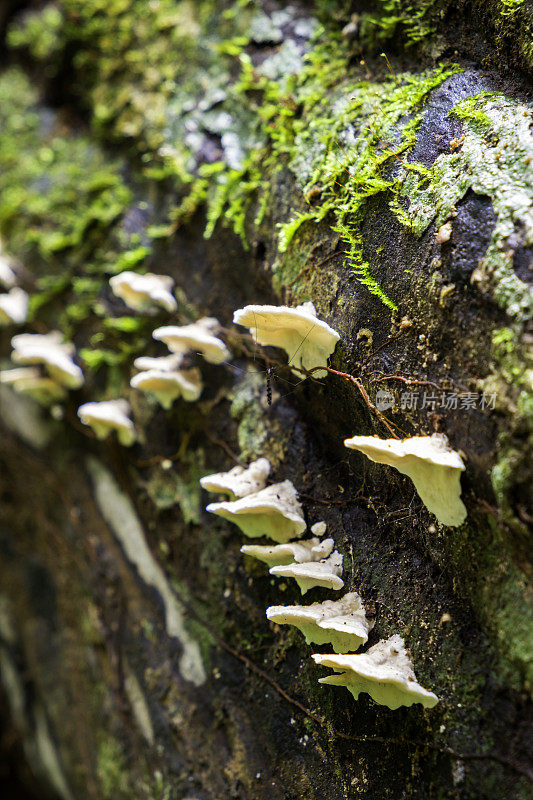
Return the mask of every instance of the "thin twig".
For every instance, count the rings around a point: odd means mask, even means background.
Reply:
[[[369,379],[371,383],[380,382],[388,380],[397,380],[402,382],[408,385],[423,385],[432,387],[438,390],[442,391],[442,387],[432,382],[428,381],[413,379],[409,379],[395,374],[391,374],[385,375],[382,372],[382,377]]]

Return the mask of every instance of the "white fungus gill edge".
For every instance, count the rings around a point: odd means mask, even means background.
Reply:
[[[426,707],[433,707],[438,701],[438,697],[417,683],[411,660],[405,648],[403,638],[397,634],[379,642],[364,653],[356,655],[312,654],[315,663],[332,668],[338,673],[319,679],[320,683],[347,687],[356,700],[361,692],[368,693],[376,703],[387,706],[392,709],[419,703]]]
[[[177,310],[177,303],[171,291],[175,281],[169,276],[147,273],[143,275],[130,271],[125,271],[110,278],[109,283],[114,294],[122,299],[126,305],[138,311],[149,310],[151,306],[159,306],[170,312]]]
[[[29,300],[29,296],[24,290],[14,286],[9,292],[0,294],[0,325],[21,324],[26,320]]]
[[[411,437],[403,440],[387,439],[383,440],[372,436],[356,436],[344,441],[345,446],[362,452],[372,461],[389,465],[411,478],[421,499],[429,511],[433,513],[442,524],[450,526],[457,526],[463,523],[467,513],[461,498],[460,474],[466,468],[459,454],[450,448],[447,438],[439,433],[429,437]]]
[[[333,352],[340,335],[325,322],[317,318],[314,303],[306,302],[294,308],[284,306],[260,305],[249,305],[235,311],[233,322],[249,329],[255,341],[264,346],[274,346],[283,349],[287,354],[290,366],[313,371],[314,377],[325,377],[328,371],[318,368],[327,366],[327,359]]]
[[[171,371],[164,369],[149,369],[143,370],[131,378],[130,385],[133,389],[137,389],[154,396],[159,403],[164,409],[169,410],[176,399],[181,396],[186,402],[195,402],[200,397],[203,387],[200,371],[196,368]]]
[[[32,398],[41,405],[48,406],[61,401],[65,399],[67,395],[66,389],[49,376],[42,374],[41,370],[37,367],[22,367],[5,370],[0,370],[0,383],[10,387],[18,394],[25,395]]]
[[[62,341],[62,334],[57,331],[52,331],[46,334],[32,334],[24,333],[13,336],[11,342],[13,348],[12,359],[15,363],[30,364],[43,364],[50,376],[67,388],[72,389],[80,388],[84,382],[84,377],[81,368],[72,360],[75,350],[73,343]]]
[[[253,545],[245,545],[241,547],[241,553],[262,561],[270,567],[287,565],[293,563],[300,563],[318,561],[330,555],[334,546],[334,540],[331,538],[320,541],[316,536],[311,539],[298,542],[291,542],[271,546]]]
[[[265,458],[260,458],[250,463],[247,468],[237,466],[226,472],[207,475],[200,479],[200,485],[207,491],[213,493],[228,494],[230,501],[263,490],[271,468],[270,462]]]
[[[216,318],[204,317],[193,323],[182,326],[166,326],[155,329],[152,334],[153,338],[164,342],[172,353],[178,353],[185,354],[191,352],[200,353],[208,363],[219,364],[229,359],[231,354],[224,342],[214,334],[220,329],[220,324]]]
[[[328,559],[316,562],[295,563],[284,566],[274,566],[269,571],[271,575],[294,578],[298,585],[303,596],[310,588],[319,587],[337,590],[341,589],[344,583],[341,577],[343,556],[334,550]]]
[[[99,439],[104,439],[115,430],[119,441],[123,446],[131,446],[136,439],[136,432],[132,421],[128,415],[131,409],[127,400],[121,398],[113,400],[89,402],[81,405],[78,409],[77,414],[82,423],[92,428]]]
[[[10,265],[8,259],[0,253],[0,285],[4,286],[5,288],[9,289],[16,285],[17,281],[17,277],[15,272]]]
[[[280,483],[274,484],[256,493],[248,495],[231,502],[210,503],[206,508],[208,512],[216,514],[229,520],[238,526],[244,534],[250,538],[267,537],[279,543],[284,543],[303,534],[306,529],[306,525],[301,506],[297,498],[297,492],[291,481],[286,480]]]
[[[205,682],[206,677],[198,643],[191,638],[184,625],[184,616],[181,608],[163,571],[151,553],[139,520],[131,502],[121,491],[110,472],[95,458],[89,457],[86,462],[93,481],[96,500],[104,518],[120,543],[129,561],[135,565],[142,580],[156,589],[163,599],[166,615],[166,627],[168,635],[177,638],[183,647],[183,651],[180,661],[180,670],[183,677],[198,686]]]
[[[266,614],[267,618],[274,623],[292,625],[298,628],[303,634],[307,643],[324,644],[331,644],[336,653],[344,653],[356,650],[367,641],[369,632],[375,623],[367,618],[360,596],[355,592],[351,592],[336,601],[327,600],[321,603],[316,603],[306,606],[272,606],[267,609]]]

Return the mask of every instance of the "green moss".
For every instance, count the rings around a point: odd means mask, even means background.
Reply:
[[[256,134],[264,143],[251,153],[240,171],[221,170],[217,173],[214,187],[203,186],[209,214],[206,235],[210,235],[219,219],[229,224],[245,243],[251,236],[246,224],[251,219],[259,226],[268,206],[270,188],[287,167],[292,171],[302,192],[302,209],[279,223],[278,251],[286,254],[302,225],[329,220],[333,230],[339,233],[347,251],[346,264],[361,282],[391,308],[396,308],[373,277],[363,254],[361,227],[367,200],[383,192],[394,192],[395,182],[387,176],[388,164],[413,144],[423,102],[431,90],[458,69],[454,67],[436,69],[418,75],[407,73],[380,81],[346,81],[349,73],[349,55],[342,41],[319,30],[317,46],[307,55],[303,69],[283,85],[252,72],[249,58],[241,57],[242,74],[233,92],[262,98],[256,111],[262,127]],[[305,198],[312,196],[315,189],[321,200],[311,207]],[[283,283],[283,258],[277,277]]]
[[[360,30],[361,37],[366,47],[375,47],[384,44],[394,38],[401,38],[408,48],[426,38],[433,36],[437,29],[440,12],[444,4],[441,0],[379,0],[378,13],[365,13],[361,15]]]
[[[50,76],[54,71],[53,65],[54,57],[62,52],[64,46],[62,29],[65,23],[65,19],[61,9],[55,4],[46,5],[41,11],[36,11],[25,14],[23,24],[12,27],[9,31],[7,37],[7,43],[12,48],[26,48],[34,59],[51,61],[48,72]]]
[[[507,312],[511,318],[522,321],[529,317],[532,307],[532,297],[528,286],[517,277],[513,269],[512,258],[506,239],[517,229],[524,228],[524,245],[533,244],[533,207],[530,200],[533,189],[533,142],[530,135],[531,115],[530,109],[501,95],[490,94],[469,98],[456,105],[449,114],[460,118],[464,124],[464,140],[458,152],[440,155],[430,169],[415,170],[412,165],[405,165],[399,177],[398,196],[409,200],[409,205],[400,218],[404,225],[408,216],[411,229],[418,235],[422,234],[433,220],[437,228],[453,215],[457,204],[470,189],[477,193],[490,196],[497,219],[484,260],[476,274],[479,281],[486,281],[492,288],[495,299]]]
[[[107,799],[125,797],[129,791],[128,769],[120,743],[106,733],[100,731],[100,736],[98,744],[97,761],[97,773],[103,795]]]
[[[201,502],[201,492],[199,480],[205,473],[205,468],[203,451],[199,449],[183,455],[176,464],[174,469],[165,469],[161,466],[157,466],[152,469],[146,487],[148,494],[158,508],[165,509],[179,504],[185,523],[200,524]]]

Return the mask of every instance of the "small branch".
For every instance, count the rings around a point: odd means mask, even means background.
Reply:
[[[376,378],[372,378],[370,382],[372,383],[385,381],[388,380],[397,380],[402,382],[408,385],[420,385],[429,386],[441,391],[442,387],[435,383],[428,381],[418,380],[414,379],[410,379],[394,374],[385,375],[384,376],[382,372],[382,377]]]

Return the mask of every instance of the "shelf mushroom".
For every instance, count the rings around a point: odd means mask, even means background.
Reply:
[[[178,355],[159,358],[141,357],[134,361],[134,366],[142,370],[130,380],[130,386],[154,396],[164,409],[170,409],[175,399],[180,396],[189,403],[197,400],[201,394],[203,387],[200,371],[196,368],[190,368],[184,369],[180,368],[183,358]]]
[[[205,476],[199,480],[203,489],[212,493],[226,494],[232,500],[263,490],[271,468],[270,462],[265,458],[259,458],[251,463],[247,468],[237,466],[226,472],[217,473]]]
[[[206,510],[229,520],[238,526],[244,534],[250,538],[267,537],[279,543],[284,543],[296,537],[300,537],[306,529],[306,525],[295,487],[288,479],[280,483],[274,484],[258,492],[244,496],[235,501],[212,503],[207,506]]]
[[[131,271],[125,271],[110,278],[109,284],[114,294],[122,299],[127,306],[138,311],[149,311],[155,306],[159,306],[170,312],[177,310],[177,303],[171,291],[175,281],[169,276],[159,275],[152,273],[141,274]]]
[[[0,295],[0,325],[22,324],[26,320],[28,308],[29,296],[23,289],[15,286],[8,292]]]
[[[306,302],[294,308],[284,306],[262,305],[249,305],[235,311],[233,322],[249,329],[255,341],[262,345],[279,347],[287,353],[290,365],[296,373],[300,367],[306,370],[314,370],[314,377],[325,377],[328,371],[316,368],[327,366],[327,359],[333,352],[340,337],[327,323],[317,318],[314,303]]]
[[[0,253],[0,284],[9,289],[15,286],[17,282],[17,278],[16,274],[12,268],[7,258]]]
[[[84,382],[83,372],[80,368],[72,359],[75,349],[73,344],[62,342],[62,334],[56,330],[46,334],[19,334],[10,339],[13,347],[12,360],[17,363],[28,364],[42,364],[51,377],[66,388],[73,389],[80,388]]]
[[[298,585],[303,596],[310,588],[320,587],[338,590],[342,588],[344,583],[341,577],[343,557],[336,550],[328,558],[317,562],[295,563],[283,566],[274,566],[269,571],[271,575],[294,578]]]
[[[455,527],[463,523],[467,514],[466,509],[461,499],[460,473],[466,468],[459,454],[451,449],[445,436],[437,434],[427,437],[413,437],[402,440],[388,439],[383,440],[373,436],[356,436],[344,441],[345,446],[362,452],[374,462],[390,465],[411,478],[421,499],[429,511],[433,513],[442,524]]]
[[[330,555],[334,546],[334,540],[330,538],[321,541],[316,537],[305,541],[293,542],[271,546],[251,545],[243,545],[239,551],[244,554],[264,562],[270,567],[298,563],[318,561]]]
[[[128,416],[131,410],[128,400],[122,399],[85,403],[78,408],[78,416],[83,424],[90,426],[94,431],[98,439],[105,439],[115,430],[119,442],[124,446],[131,446],[136,439],[136,432],[132,421]]]
[[[418,684],[410,657],[405,648],[403,638],[396,634],[386,640],[382,640],[372,647],[365,653],[354,655],[313,654],[312,658],[317,664],[332,668],[339,673],[318,679],[320,683],[333,685],[344,686],[350,691],[356,700],[361,693],[368,693],[377,704],[385,705],[394,710],[402,706],[410,706],[417,702],[426,707],[434,707],[438,701],[438,697]]]
[[[214,364],[219,364],[227,360],[231,354],[224,342],[215,335],[220,330],[220,323],[215,318],[205,317],[192,324],[181,326],[164,326],[153,331],[153,338],[164,342],[172,353],[178,353],[185,354],[191,352],[200,353],[207,362]]]
[[[345,653],[356,650],[367,641],[369,632],[374,624],[373,620],[367,618],[365,610],[360,597],[356,592],[350,592],[340,599],[336,601],[327,600],[321,603],[316,603],[306,606],[272,606],[267,609],[266,614],[269,620],[278,624],[286,624],[295,626],[302,632],[307,643],[324,644],[331,644],[336,653]]]
[[[66,389],[58,383],[52,378],[42,374],[39,368],[30,366],[4,370],[0,371],[0,383],[10,387],[17,393],[29,396],[44,406],[49,406],[66,398]]]

